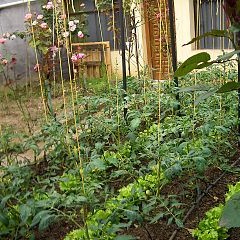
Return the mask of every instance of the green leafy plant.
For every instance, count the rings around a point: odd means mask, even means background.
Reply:
[[[230,185],[228,191],[225,195],[225,201],[226,201],[225,205],[221,204],[220,205],[209,210],[205,215],[204,219],[199,222],[198,228],[193,231],[193,236],[200,240],[208,239],[210,240],[227,239],[229,235],[228,234],[228,229],[232,227],[239,227],[239,211],[238,204],[240,189],[240,181],[234,185]]]
[[[210,240],[227,239],[229,235],[227,233],[228,230],[219,226],[219,219],[221,215],[223,209],[223,205],[219,205],[219,206],[212,209],[207,212],[204,218],[199,224],[197,229],[193,231],[193,234],[191,234],[199,240]]]

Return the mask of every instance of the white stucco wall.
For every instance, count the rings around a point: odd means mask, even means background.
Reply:
[[[215,50],[209,49],[195,50],[194,45],[195,44],[184,46],[183,45],[190,41],[194,36],[194,15],[193,0],[174,0],[175,10],[176,32],[177,49],[178,61],[182,62],[184,61],[191,56],[200,52],[208,52],[213,60],[214,59],[218,56],[223,54],[221,49],[213,49]]]

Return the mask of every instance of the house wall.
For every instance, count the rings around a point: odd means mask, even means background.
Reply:
[[[174,0],[175,10],[176,32],[177,49],[178,61],[182,62],[184,61],[191,56],[198,53],[203,51],[209,53],[212,59],[214,59],[218,56],[223,54],[221,49],[208,49],[196,50],[194,46],[194,44],[186,46],[182,46],[191,40],[194,36],[194,13],[193,0]]]
[[[13,40],[9,40],[4,44],[0,44],[0,52],[4,56],[6,49],[7,51],[7,55],[15,55],[17,60],[16,69],[16,80],[18,82],[27,80],[37,78],[36,74],[34,73],[33,68],[36,62],[35,55],[32,49],[28,45],[25,40],[18,38]],[[5,33],[11,33],[17,30],[22,32],[24,29],[24,17],[28,10],[27,3],[25,3],[9,6],[4,5],[7,4],[13,4],[14,2],[13,0],[1,0],[0,7],[0,36]],[[32,1],[31,6],[32,11],[38,11],[39,7],[37,3]],[[5,79],[4,79],[2,74],[0,74],[0,84],[5,83]],[[11,74],[13,79],[12,72]],[[21,1],[16,1],[17,2]]]

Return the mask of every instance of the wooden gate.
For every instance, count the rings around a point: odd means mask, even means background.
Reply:
[[[169,18],[168,14],[167,5],[167,0],[145,0],[144,3],[145,20],[145,24],[147,47],[148,63],[151,69],[153,79],[158,80],[169,79],[170,75],[171,67],[170,40]]]
[[[82,66],[78,66],[83,68],[84,72],[82,73],[89,78],[99,78],[104,76],[102,75],[107,75],[109,78],[111,75],[111,57],[110,44],[107,40],[107,42],[98,42],[76,43],[72,43],[72,45],[73,53],[77,51],[85,54],[85,58],[83,58],[82,62]]]

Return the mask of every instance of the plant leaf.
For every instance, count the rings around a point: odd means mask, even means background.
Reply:
[[[25,205],[22,205],[19,207],[20,217],[22,221],[22,222],[26,223],[31,214],[31,212],[32,212],[30,207],[28,205],[24,204]]]
[[[0,221],[3,225],[4,224],[7,228],[9,224],[9,219],[7,215],[2,212],[0,212]]]
[[[124,210],[124,212],[126,216],[129,220],[133,222],[135,221],[142,222],[143,220],[142,216],[137,212],[136,211],[128,210]]]
[[[50,224],[55,220],[56,216],[57,215],[50,214],[52,215],[45,215],[45,216],[41,218],[39,225],[39,231],[43,231],[44,230],[48,227],[49,227]]]
[[[237,90],[240,88],[240,83],[233,81],[229,82],[225,83],[227,84],[222,85],[220,89],[217,90],[217,93],[223,93],[232,91]]]
[[[32,227],[33,227],[38,224],[41,220],[41,219],[46,217],[47,216],[51,214],[51,211],[49,210],[43,210],[41,211],[35,215],[32,221],[31,226]]]
[[[213,62],[208,62],[210,59],[210,55],[206,52],[202,52],[192,56],[189,58],[184,62],[182,64],[176,71],[174,75],[174,77],[180,77],[185,75],[195,69],[200,69],[211,65],[212,63]]]
[[[199,105],[198,104],[206,99],[216,93],[216,90],[211,90],[213,91],[209,91],[203,94],[202,94],[196,98],[195,102],[194,103],[195,105]]]
[[[239,54],[240,52],[240,50],[234,50],[236,51],[231,51],[233,52],[226,53],[222,55],[218,56],[218,58],[212,62],[216,63],[229,60],[230,59],[236,54]]]
[[[160,219],[164,217],[164,213],[162,212],[158,214],[151,220],[150,224],[151,222],[151,224],[155,223],[160,220]]]
[[[226,37],[230,39],[228,32],[225,30],[215,30],[215,29],[211,31],[203,34],[195,38],[194,38],[189,42],[183,45],[184,46],[188,45],[200,40],[205,37]]]
[[[205,85],[197,85],[188,87],[180,88],[178,92],[186,92],[201,91],[208,91],[210,87]]]
[[[130,124],[131,129],[134,130],[137,128],[138,128],[139,124],[140,126],[141,120],[140,118],[136,118],[132,120]]]
[[[240,213],[240,192],[238,192],[232,196],[227,202],[223,209],[222,215],[220,219],[219,225],[222,227],[231,228],[236,227],[240,227],[240,217],[239,219]]]

